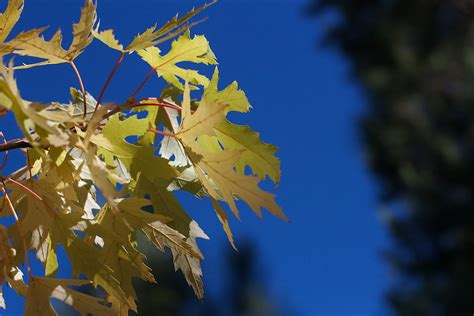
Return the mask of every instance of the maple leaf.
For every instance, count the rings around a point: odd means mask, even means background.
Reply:
[[[36,29],[22,33],[4,45],[13,50],[15,54],[43,59],[46,61],[34,64],[19,66],[15,69],[25,69],[38,66],[65,63],[70,63],[82,53],[83,51],[93,40],[92,31],[96,18],[96,5],[90,0],[85,0],[85,4],[81,11],[81,17],[78,23],[73,25],[73,40],[70,46],[67,50],[62,47],[62,33],[59,29],[48,42],[41,34],[47,28]]]
[[[160,48],[154,47],[149,47],[137,52],[157,73],[159,77],[163,77],[166,81],[179,88],[182,89],[183,85],[179,82],[178,78],[189,81],[190,83],[204,86],[208,85],[209,81],[206,77],[200,74],[195,70],[184,69],[177,66],[178,63],[187,62],[199,63],[207,65],[217,63],[215,56],[211,49],[207,40],[204,36],[194,36],[192,39],[188,30],[173,42],[170,51],[162,57]]]
[[[255,177],[237,173],[234,169],[243,155],[241,151],[224,149],[220,148],[216,142],[212,143],[202,135],[215,136],[214,127],[224,121],[228,104],[225,98],[209,99],[203,99],[195,112],[191,114],[190,89],[186,83],[184,94],[181,126],[176,135],[185,148],[188,156],[195,168],[197,174],[210,196],[217,200],[223,200],[227,202],[235,215],[239,218],[239,212],[234,201],[236,196],[246,202],[257,215],[261,216],[261,208],[265,208],[273,214],[285,220],[285,216],[274,200],[274,196],[260,189],[258,185],[259,179]]]
[[[259,138],[259,133],[255,132],[248,126],[241,126],[233,124],[226,119],[214,126],[214,132],[219,142],[223,148],[243,152],[235,167],[239,173],[244,174],[245,168],[248,165],[256,175],[263,181],[267,175],[277,184],[280,180],[280,161],[274,156],[278,148],[272,145],[262,142]],[[218,90],[219,73],[217,67],[209,85],[204,92],[203,99],[205,103],[223,103],[227,104],[226,112],[234,111],[241,112],[248,112],[251,108],[249,101],[242,90],[239,90],[237,82],[234,82],[221,91]]]
[[[197,297],[202,299],[204,296],[203,284],[202,279],[202,270],[200,262],[200,258],[196,257],[192,257],[185,253],[179,252],[172,248],[172,251],[174,260],[175,270],[181,270],[183,273],[188,283],[193,289]],[[188,243],[194,245],[195,248],[198,249],[196,241],[197,238],[209,239],[210,238],[206,235],[195,221],[192,221],[189,225],[189,232],[187,240]]]
[[[179,35],[187,30],[195,24],[185,24],[191,19],[218,1],[216,0],[208,4],[206,4],[199,8],[192,10],[183,16],[181,18],[177,15],[160,28],[158,30],[156,24],[134,38],[130,44],[125,49],[115,37],[111,29],[99,31],[100,25],[99,23],[93,31],[93,36],[111,48],[124,53],[130,53],[158,45],[174,37]]]
[[[20,270],[17,265],[20,263],[18,258],[18,254],[16,250],[12,246],[9,241],[9,237],[6,226],[0,225],[0,308],[6,309],[6,305],[1,287],[5,280],[11,279],[17,282],[22,282],[22,274]]]
[[[9,0],[7,6],[4,12],[0,16],[0,45],[3,44],[13,28],[18,21],[23,10],[24,4],[24,0]]]
[[[90,281],[67,279],[59,279],[36,277],[32,277],[29,283],[25,297],[26,298],[25,315],[57,315],[52,306],[50,300],[53,299],[57,300],[72,307],[82,315],[114,315],[111,309],[105,306],[103,300],[97,298],[80,292],[69,287],[74,286],[81,286],[90,284]]]
[[[13,112],[18,123],[25,137],[29,139],[33,145],[36,142],[30,131],[33,131],[39,135],[45,140],[49,137],[53,142],[59,139],[66,140],[68,136],[64,132],[59,129],[55,128],[49,124],[47,118],[39,114],[39,110],[34,103],[29,102],[22,99],[19,93],[16,82],[13,76],[13,71],[8,69],[0,60],[0,96],[3,96],[3,107]]]

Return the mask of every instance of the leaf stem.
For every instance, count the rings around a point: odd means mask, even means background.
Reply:
[[[162,107],[174,109],[181,111],[182,109],[181,107],[167,104],[165,103],[139,103],[131,106],[130,108],[145,107],[149,106],[158,107]]]
[[[106,90],[109,84],[114,76],[117,69],[122,62],[125,56],[126,52],[123,52],[120,56],[110,74],[102,90],[96,105],[94,112],[94,115],[100,105]]]
[[[9,150],[25,148],[32,148],[32,145],[26,140],[24,139],[16,141],[7,143],[8,144],[0,145],[0,152],[5,152]]]
[[[149,131],[153,133],[166,136],[175,138],[176,136],[177,135],[161,131],[154,129],[150,129]]]
[[[28,254],[28,249],[27,245],[23,228],[19,219],[18,215],[8,194],[6,191],[5,181],[2,181],[3,186],[2,187],[2,191],[4,195],[4,197],[8,204],[15,218],[21,238],[23,243],[25,260],[25,266],[26,264],[28,274],[30,279],[32,278],[31,267]]]
[[[26,186],[20,182],[12,178],[7,178],[7,182],[8,181],[12,182],[20,187],[29,193],[33,195],[36,199],[40,201],[50,213],[53,217],[57,217],[57,215],[47,204],[44,200],[44,199],[31,189]]]
[[[154,106],[163,107],[174,108],[178,110],[181,110],[181,108],[173,105],[168,104],[163,101],[159,99],[155,99],[159,102],[153,103],[127,103],[123,105],[117,106],[112,110],[104,115],[102,119],[104,120],[120,112],[133,108],[145,106]]]
[[[80,73],[75,64],[73,61],[71,61],[69,62],[74,71],[76,75],[83,95],[84,105],[84,111],[83,118],[85,119],[87,116],[87,106],[86,91],[81,77]]]

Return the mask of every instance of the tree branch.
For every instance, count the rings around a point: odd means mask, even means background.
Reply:
[[[26,140],[21,140],[13,142],[6,144],[4,144],[0,145],[0,152],[4,152],[9,150],[25,148],[32,148],[32,145]]]

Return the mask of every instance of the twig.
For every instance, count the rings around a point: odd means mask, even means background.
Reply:
[[[135,91],[130,98],[131,99],[135,98],[135,97],[140,91],[148,81],[156,70],[158,68],[152,67],[150,71],[147,76],[137,89]]]
[[[119,66],[122,62],[124,58],[126,53],[124,51],[120,56],[114,67],[111,72],[102,90],[96,105],[94,112],[94,115],[100,105],[106,90],[116,71]]]
[[[32,148],[32,145],[26,140],[18,140],[20,141],[16,141],[1,145],[0,146],[0,152],[3,152],[15,149],[28,148]]]
[[[80,85],[81,91],[83,95],[84,105],[84,111],[83,118],[85,119],[87,116],[87,101],[85,88],[79,71],[73,61],[70,61],[70,64],[73,69],[74,70],[77,77],[78,81]]]

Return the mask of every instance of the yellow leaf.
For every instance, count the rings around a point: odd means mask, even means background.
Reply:
[[[24,7],[24,0],[8,0],[8,4],[6,10],[0,16],[0,44],[3,44],[13,28],[19,19]]]
[[[38,66],[71,62],[82,53],[85,48],[92,42],[93,38],[91,33],[96,17],[96,5],[92,3],[92,0],[85,0],[85,4],[81,11],[81,17],[79,22],[73,25],[73,42],[66,51],[62,46],[62,33],[59,29],[48,42],[41,34],[46,28],[32,30],[21,34],[4,45],[13,49],[16,54],[44,59],[45,61],[29,65],[18,66],[16,69],[24,69]]]
[[[223,99],[218,102],[210,102],[202,100],[197,110],[191,114],[190,89],[186,83],[184,94],[181,125],[176,137],[183,145],[188,157],[192,162],[196,173],[209,194],[213,199],[226,201],[235,215],[239,218],[239,212],[235,203],[236,197],[246,202],[258,216],[262,216],[260,208],[264,208],[274,215],[287,220],[280,207],[276,204],[274,195],[263,191],[258,187],[259,179],[254,176],[249,176],[236,172],[234,168],[242,157],[242,151],[221,149],[223,150],[215,150],[220,145],[210,145],[198,140],[205,135],[211,136],[215,134],[214,128],[225,119],[227,103]]]
[[[70,288],[72,286],[81,286],[90,284],[89,281],[66,279],[57,279],[37,277],[32,277],[30,281],[26,295],[25,315],[36,315],[53,316],[57,315],[52,306],[50,300],[55,299],[72,307],[82,315],[114,315],[111,309],[105,306],[103,300],[77,291]]]
[[[188,283],[193,289],[197,297],[201,299],[204,297],[204,294],[202,278],[202,269],[200,263],[200,258],[192,257],[185,253],[179,252],[171,248],[173,254],[174,260],[175,269],[182,271]],[[202,230],[195,221],[192,221],[189,226],[189,237],[187,238],[187,242],[193,245],[197,250],[198,248],[196,241],[196,238],[210,239]]]
[[[223,226],[223,228],[227,236],[229,241],[234,249],[237,251],[234,240],[232,232],[230,228],[229,222],[229,218],[227,214],[223,208],[217,200],[213,198],[211,198],[212,203],[217,216],[219,220]]]
[[[204,5],[197,9],[193,9],[181,18],[177,15],[160,28],[158,30],[156,24],[135,37],[129,45],[124,49],[123,45],[116,39],[111,29],[99,31],[99,23],[93,31],[93,35],[99,40],[111,48],[122,52],[126,52],[130,53],[157,45],[175,37],[184,32],[197,23],[186,24],[188,21],[205,9],[217,2],[217,0],[215,0],[210,3]]]

